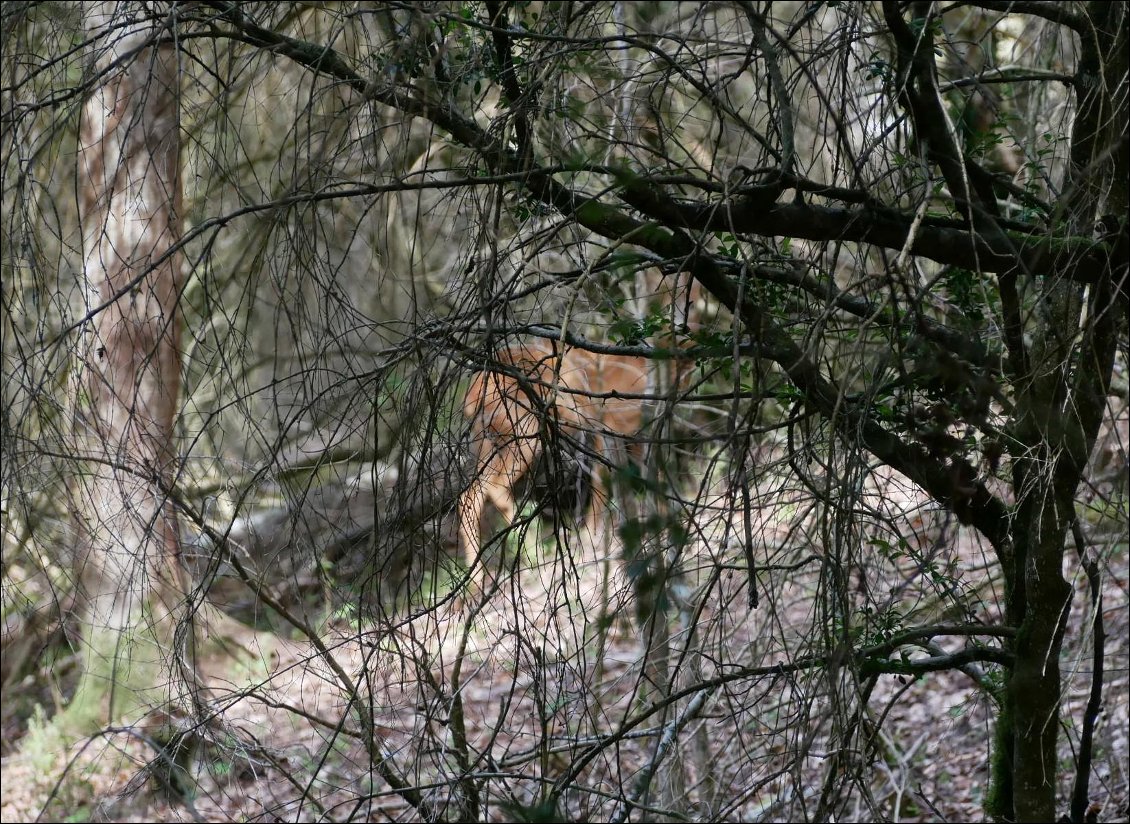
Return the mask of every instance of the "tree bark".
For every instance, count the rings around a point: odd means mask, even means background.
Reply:
[[[181,286],[181,185],[179,167],[179,79],[177,51],[171,43],[156,44],[160,21],[133,17],[144,12],[121,2],[96,3],[86,10],[88,33],[103,36],[95,63],[99,83],[83,107],[78,154],[78,181],[88,319],[76,370],[76,436],[87,462],[76,481],[77,570],[91,636],[86,655],[87,672],[119,682],[128,656],[152,655],[151,663],[159,665],[172,638],[171,615],[184,594],[180,579],[177,518],[167,494],[175,472],[173,441],[180,372],[180,322],[178,303]],[[133,646],[140,620],[146,622],[157,643],[146,652]]]
[[[1057,809],[1057,742],[1062,688],[1059,661],[1072,588],[1062,576],[1066,536],[1075,518],[1075,494],[1093,449],[1108,394],[1116,346],[1115,296],[1126,271],[1115,262],[1096,269],[1094,283],[1087,291],[1069,279],[1046,278],[1033,315],[1027,372],[1011,376],[1018,389],[1017,412],[1009,428],[1014,440],[1014,488],[1017,502],[1011,528],[1015,553],[1010,575],[1006,622],[1019,628],[1015,646],[1016,663],[1005,695],[989,811],[997,820],[1054,821]],[[1095,27],[1081,38],[1077,108],[1072,136],[1069,194],[1061,205],[1065,230],[1081,235],[1091,232],[1102,214],[1113,214],[1124,228],[1126,216],[1125,153],[1127,138],[1127,36],[1125,12],[1121,4],[1091,3],[1087,14]]]

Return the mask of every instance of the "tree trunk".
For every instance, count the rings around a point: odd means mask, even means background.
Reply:
[[[88,316],[76,372],[76,436],[87,462],[76,481],[77,575],[84,598],[89,633],[86,655],[87,680],[108,678],[116,697],[129,668],[156,666],[171,649],[172,615],[184,594],[180,576],[177,519],[167,494],[175,472],[173,442],[180,373],[180,319],[178,311],[182,258],[176,248],[181,236],[181,185],[179,169],[179,77],[176,46],[154,43],[162,33],[154,22],[129,19],[141,9],[108,1],[87,8],[87,32],[110,38],[98,41],[98,84],[83,108],[79,140],[78,181]],[[137,644],[143,627],[153,645]],[[110,706],[111,717],[125,706]]]
[[[1117,285],[1125,276],[1124,264],[1114,261],[1086,288],[1046,271],[1030,332],[1026,372],[1012,377],[1018,391],[1017,410],[1009,431],[1013,437],[1015,517],[1010,527],[1015,558],[1010,570],[1006,622],[1019,628],[1014,644],[1016,661],[1004,699],[988,812],[999,821],[1055,821],[1061,684],[1059,660],[1072,589],[1062,575],[1066,536],[1075,518],[1075,491],[1084,475],[1105,407],[1116,347]],[[1113,214],[1124,232],[1126,227],[1127,53],[1126,15],[1122,4],[1091,3],[1087,18],[1095,23],[1092,35],[1082,37],[1077,83],[1079,95],[1072,137],[1069,195],[1061,205],[1066,231],[1079,237],[1092,234],[1101,214]]]

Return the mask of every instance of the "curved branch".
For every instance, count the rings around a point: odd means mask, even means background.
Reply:
[[[1070,4],[1052,0],[968,0],[957,5],[966,5],[1002,13],[1018,13],[1038,17],[1068,27],[1082,36],[1090,32],[1091,28],[1085,16],[1075,13]]]
[[[912,216],[894,210],[875,207],[844,209],[795,202],[766,205],[751,199],[739,198],[731,202],[681,203],[665,197],[666,205],[659,209],[654,189],[641,180],[624,184],[631,194],[624,199],[645,215],[673,227],[703,231],[791,237],[819,241],[847,241],[864,243],[901,251],[911,227]],[[1057,237],[1046,234],[1003,232],[995,237],[944,225],[928,218],[921,223],[910,247],[910,253],[942,263],[985,273],[1031,272],[1085,284],[1096,283],[1098,271],[1107,266],[1114,252],[1109,245],[1083,237]]]
[[[975,647],[963,649],[954,653],[930,656],[926,658],[903,660],[880,660],[866,659],[861,664],[861,673],[864,677],[881,673],[916,676],[928,673],[962,668],[977,662],[989,662],[1011,667],[1014,660],[1014,655],[998,648]]]
[[[950,625],[943,624],[931,626],[920,627],[898,633],[882,643],[866,648],[859,654],[864,657],[872,657],[888,655],[899,647],[908,644],[928,641],[940,636],[962,636],[966,637],[985,636],[1003,638],[1015,638],[1017,631],[1014,627],[973,624],[964,624]]]

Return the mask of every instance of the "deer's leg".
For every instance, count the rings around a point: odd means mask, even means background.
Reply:
[[[536,458],[539,446],[538,437],[538,423],[528,410],[502,407],[516,406],[500,401],[493,417],[492,426],[480,434],[477,445],[478,459],[474,479],[460,501],[460,529],[464,555],[469,567],[473,566],[482,546],[481,521],[485,502],[489,501],[501,514],[506,525],[512,524],[518,514],[513,489],[518,479],[526,473]]]
[[[592,444],[593,454],[590,475],[590,494],[584,522],[586,531],[596,540],[599,528],[608,521],[604,516],[610,504],[610,469],[609,464],[611,457],[609,450],[609,440],[603,433],[597,431],[593,433]]]
[[[469,487],[461,496],[459,502],[459,526],[461,546],[468,568],[473,567],[480,548],[482,511],[485,499],[485,487],[480,478],[474,478]]]
[[[482,470],[480,477],[486,497],[502,516],[506,525],[510,525],[516,517],[517,508],[513,493],[513,486],[525,471],[523,451],[514,443],[498,447]]]

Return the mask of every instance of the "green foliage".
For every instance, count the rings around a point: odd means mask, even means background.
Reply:
[[[891,82],[894,72],[893,68],[884,55],[877,52],[873,52],[868,60],[859,70],[867,79],[880,79],[887,83]]]
[[[733,260],[742,260],[742,249],[734,235],[727,232],[721,232],[717,236],[719,244],[719,252],[720,254]]]
[[[948,296],[962,312],[964,316],[978,328],[982,325],[987,315],[995,311],[994,301],[996,293],[995,285],[989,276],[958,267],[947,267],[939,283],[944,287]]]
[[[653,314],[642,319],[618,318],[609,325],[609,336],[612,342],[619,345],[632,346],[640,344],[647,338],[666,328],[669,324],[665,318],[658,314]]]
[[[905,628],[905,617],[897,607],[891,607],[881,610],[876,610],[870,605],[863,605],[857,611],[857,618],[861,633],[858,640],[865,646],[879,645],[888,641]],[[901,649],[900,654],[906,656],[906,651]]]

